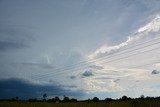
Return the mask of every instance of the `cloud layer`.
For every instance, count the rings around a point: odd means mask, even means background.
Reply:
[[[157,89],[158,90],[159,75],[157,71],[160,71],[160,67],[158,62],[160,58],[159,51],[160,51],[159,44],[159,39],[158,39],[160,31],[160,19],[159,15],[160,5],[160,0],[99,0],[101,1],[93,0],[71,0],[67,1],[63,0],[56,0],[22,1],[16,0],[12,1],[2,0],[0,4],[0,72],[1,94],[5,96],[7,92],[11,97],[15,97],[15,93],[19,94],[19,96],[36,97],[45,91],[53,95],[62,93],[76,96],[76,92],[79,96],[82,89],[89,98],[88,93],[93,96],[104,96],[104,93],[111,93],[116,97],[119,93],[124,94],[133,95],[133,93],[138,96],[143,92],[150,93]],[[18,79],[12,79],[13,78],[28,78],[30,81]],[[16,88],[11,84],[17,84],[17,88]],[[5,78],[11,78],[11,79],[1,80]],[[159,91],[155,92],[158,96]],[[34,94],[29,90],[32,89]],[[55,85],[55,82],[60,85]],[[28,89],[23,91],[24,88]],[[138,91],[142,89],[144,91]],[[102,58],[98,60],[97,58]]]
[[[134,43],[132,42],[142,41],[142,39],[149,38],[151,38],[151,33],[156,32],[158,32],[160,29],[160,17],[159,15],[155,15],[157,16],[155,17],[149,22],[145,25],[139,28],[136,32],[131,35],[133,36],[128,36],[128,39],[126,41],[114,46],[110,46],[104,45],[96,50],[94,53],[89,55],[88,57],[92,59],[93,58],[101,57],[102,56],[115,53],[116,52],[122,48],[129,46],[127,45],[131,45]]]
[[[28,30],[23,29],[20,27],[8,25],[3,25],[3,23],[0,27],[0,50],[1,52],[4,51],[19,49],[27,48],[30,47],[31,42],[35,39],[34,38],[32,34],[28,32],[26,31]]]
[[[46,94],[51,97],[52,95],[52,97],[57,96],[62,96],[64,95],[77,97],[78,96],[82,96],[83,94],[83,92],[72,92],[71,90],[67,90],[63,88],[67,86],[63,86],[55,84],[49,85],[42,84],[32,83],[30,81],[22,79],[10,78],[12,79],[6,79],[0,80],[0,99],[6,98],[5,99],[18,97],[22,99],[35,98],[42,98],[42,96],[44,93],[48,93]]]
[[[118,93],[124,93],[128,94],[131,90],[135,92],[140,93],[145,92],[142,94],[150,95],[155,89],[157,94],[158,93],[159,93],[156,88],[152,89],[151,87],[155,87],[159,84],[157,82],[159,81],[158,77],[159,71],[157,70],[152,70],[155,69],[155,62],[156,64],[159,58],[158,52],[159,42],[160,20],[160,19],[159,15],[155,15],[155,17],[152,16],[152,20],[151,18],[145,25],[140,26],[133,34],[129,35],[127,40],[117,45],[110,46],[104,45],[88,56],[91,60],[97,60],[92,62],[93,66],[100,66],[104,69],[97,69],[96,67],[92,67],[94,75],[94,76],[87,79],[85,77],[84,81],[87,83],[85,88],[87,92],[89,92],[93,93],[102,91],[102,93],[105,92],[116,93],[118,96]],[[152,49],[156,50],[145,52],[141,56],[141,52]],[[119,53],[124,50],[125,50],[123,54],[119,54]],[[138,49],[136,48],[141,48],[139,47],[143,47],[145,48]],[[135,97],[135,95],[134,95],[129,94],[133,97]],[[150,47],[150,44],[155,44],[157,45],[151,45]],[[127,57],[131,55],[133,57]],[[157,64],[157,69],[159,69],[158,66]],[[149,85],[147,82],[150,81]],[[134,51],[130,50],[136,49]],[[131,51],[129,52],[127,54],[127,51]],[[152,74],[157,74],[153,76]]]

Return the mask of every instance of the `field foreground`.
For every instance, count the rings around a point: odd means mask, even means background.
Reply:
[[[138,100],[134,101],[136,100],[133,100],[129,101],[120,101],[104,102],[83,102],[67,103],[55,103],[39,102],[0,102],[0,107],[160,107],[160,100]]]

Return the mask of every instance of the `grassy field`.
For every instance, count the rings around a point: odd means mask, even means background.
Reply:
[[[0,102],[0,107],[160,107],[160,100],[135,100],[137,101],[133,100],[131,101],[120,101],[104,102],[92,102],[86,103],[88,102],[83,102],[67,103],[53,103],[37,102],[32,102],[34,103],[28,102]]]

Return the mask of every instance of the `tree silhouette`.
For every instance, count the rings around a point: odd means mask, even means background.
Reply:
[[[16,97],[17,102],[19,99],[19,97]]]
[[[43,101],[46,101],[47,96],[46,92],[44,95],[43,93]]]
[[[99,100],[99,98],[97,97],[95,97],[91,100],[94,102],[98,102]]]
[[[122,96],[121,100],[122,99],[124,101],[128,100],[131,99],[126,96]]]
[[[71,101],[69,102],[77,102],[77,99],[73,98],[69,100]]]
[[[64,95],[63,102],[69,102],[70,101],[69,97],[68,97]]]
[[[37,98],[33,98],[35,99],[28,99],[29,102],[37,102],[38,101]]]
[[[113,101],[113,99],[111,98],[106,98],[103,100],[108,101]]]
[[[144,95],[141,95],[140,98],[143,99],[144,99]]]
[[[60,102],[61,101],[57,95],[55,98],[55,102]]]

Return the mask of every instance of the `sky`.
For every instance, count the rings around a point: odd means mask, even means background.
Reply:
[[[146,96],[155,96],[160,95],[160,78],[159,80],[160,72],[160,39],[160,0],[0,0],[0,99],[7,98],[14,98],[17,96],[22,99],[35,98],[42,98],[43,93],[47,93],[48,98],[56,96],[61,96],[65,95],[79,99],[87,99],[96,96],[102,99],[109,97],[112,98],[119,98],[125,95],[132,97],[138,97],[142,94]]]

